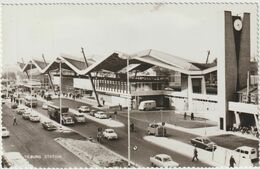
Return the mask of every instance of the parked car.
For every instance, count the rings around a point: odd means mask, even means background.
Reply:
[[[22,115],[24,112],[25,114],[25,112],[27,109],[27,107],[23,106],[25,107],[19,107],[16,109],[16,113],[19,115]]]
[[[150,161],[152,166],[155,167],[177,167],[180,165],[177,162],[173,161],[171,157],[169,155],[165,154],[160,154],[150,157]]]
[[[22,114],[22,118],[26,120],[29,120],[29,117],[31,113],[30,109],[28,109]]]
[[[114,130],[115,129],[105,129],[103,133],[104,138],[107,138],[109,140],[114,139],[118,139],[118,135],[117,134]]]
[[[149,135],[162,136],[166,136],[167,132],[166,134],[166,128],[163,126],[159,124],[155,123],[150,123],[147,129],[147,134]]]
[[[108,117],[104,112],[100,111],[97,112],[93,115],[97,118],[102,119],[107,119]]]
[[[56,130],[57,129],[57,125],[56,127],[52,121],[45,121],[43,122],[42,123],[42,127],[46,130],[50,131],[51,130]]]
[[[144,110],[144,111],[148,110],[152,110],[156,109],[156,101],[154,100],[147,100],[145,101],[141,101],[139,105],[139,109],[138,107],[139,110]]]
[[[29,120],[33,122],[40,122],[40,118],[39,115],[35,114],[36,113],[31,113],[29,117]]]
[[[90,112],[90,108],[87,106],[80,106],[78,109],[79,112],[81,112],[85,113]]]
[[[258,158],[257,155],[257,149],[252,147],[246,146],[243,146],[236,148],[235,151],[241,154],[241,157],[244,158],[253,160]]]
[[[197,137],[190,140],[191,144],[195,146],[203,149],[212,151],[212,150],[214,151],[217,147],[217,145],[208,138],[206,137]]]
[[[42,108],[42,109],[47,110],[48,108],[48,104],[47,103],[43,103]]]
[[[2,138],[9,137],[10,135],[9,131],[5,128],[7,127],[2,127]]]
[[[12,103],[11,106],[12,109],[16,109],[18,106],[18,104],[16,103]]]

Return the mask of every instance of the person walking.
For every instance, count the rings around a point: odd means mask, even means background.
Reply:
[[[196,146],[195,146],[192,160],[193,162],[196,158],[197,162],[199,160],[198,157],[198,152],[196,148]]]
[[[234,166],[236,163],[234,157],[233,159],[233,155],[231,155],[229,163],[230,163],[230,166],[228,167],[234,167]]]
[[[185,111],[184,116],[184,120],[186,120],[187,114]]]
[[[192,111],[191,116],[191,120],[194,120],[194,113]]]
[[[17,125],[16,115],[15,117],[14,115],[13,121],[13,125]]]

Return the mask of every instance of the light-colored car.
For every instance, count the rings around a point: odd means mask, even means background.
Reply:
[[[20,115],[21,115],[26,112],[26,111],[28,108],[24,106],[20,106],[16,109],[16,113]]]
[[[47,103],[43,103],[42,108],[42,109],[47,110],[48,108],[48,104]]]
[[[102,119],[107,119],[108,117],[104,112],[100,111],[97,112],[93,115],[97,118]]]
[[[106,129],[103,131],[103,135],[105,139],[106,138],[109,140],[114,139],[118,139],[118,135],[117,134],[114,130],[115,129]]]
[[[166,136],[167,132],[166,134],[166,128],[163,126],[159,124],[155,123],[150,123],[147,129],[147,134],[149,135],[162,136]]]
[[[28,109],[22,114],[22,118],[26,120],[28,120],[31,113],[30,109]]]
[[[29,120],[33,122],[40,122],[40,118],[39,115],[35,114],[36,113],[31,113],[29,117]]]
[[[85,112],[83,113],[87,112],[90,112],[90,108],[87,106],[80,106],[78,109],[79,112]]]
[[[2,127],[2,138],[9,137],[10,135],[9,131],[5,128],[7,127]]]
[[[140,110],[147,111],[148,110],[152,110],[156,109],[156,101],[154,100],[148,100],[144,101],[141,101],[138,108]]]
[[[84,114],[78,113],[79,112],[74,112],[72,116],[74,121],[77,123],[85,123],[86,122],[86,118],[85,118]]]
[[[165,154],[160,154],[150,157],[150,161],[152,166],[155,167],[177,167],[180,165],[177,162],[173,161],[171,157],[169,155]]]
[[[242,158],[250,159],[252,160],[257,158],[257,149],[252,147],[246,146],[242,146],[235,149],[235,151],[239,153],[240,153]]]

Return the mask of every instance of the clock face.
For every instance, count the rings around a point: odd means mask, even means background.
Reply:
[[[234,26],[235,30],[240,31],[242,28],[242,21],[240,19],[236,19],[234,22]]]

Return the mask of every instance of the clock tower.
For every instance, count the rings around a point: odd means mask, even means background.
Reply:
[[[231,11],[224,11],[224,40],[225,44],[224,49],[225,49],[224,60],[222,60],[226,63],[218,63],[218,70],[224,67],[224,71],[219,71],[221,72],[218,76],[219,81],[218,85],[223,85],[224,93],[219,95],[220,102],[220,106],[224,107],[223,111],[224,111],[222,119],[220,117],[220,128],[225,129],[230,128],[233,124],[235,120],[234,112],[228,112],[228,101],[238,101],[236,93],[247,86],[247,73],[249,69],[250,61],[250,13],[245,13],[241,16],[232,16]]]

